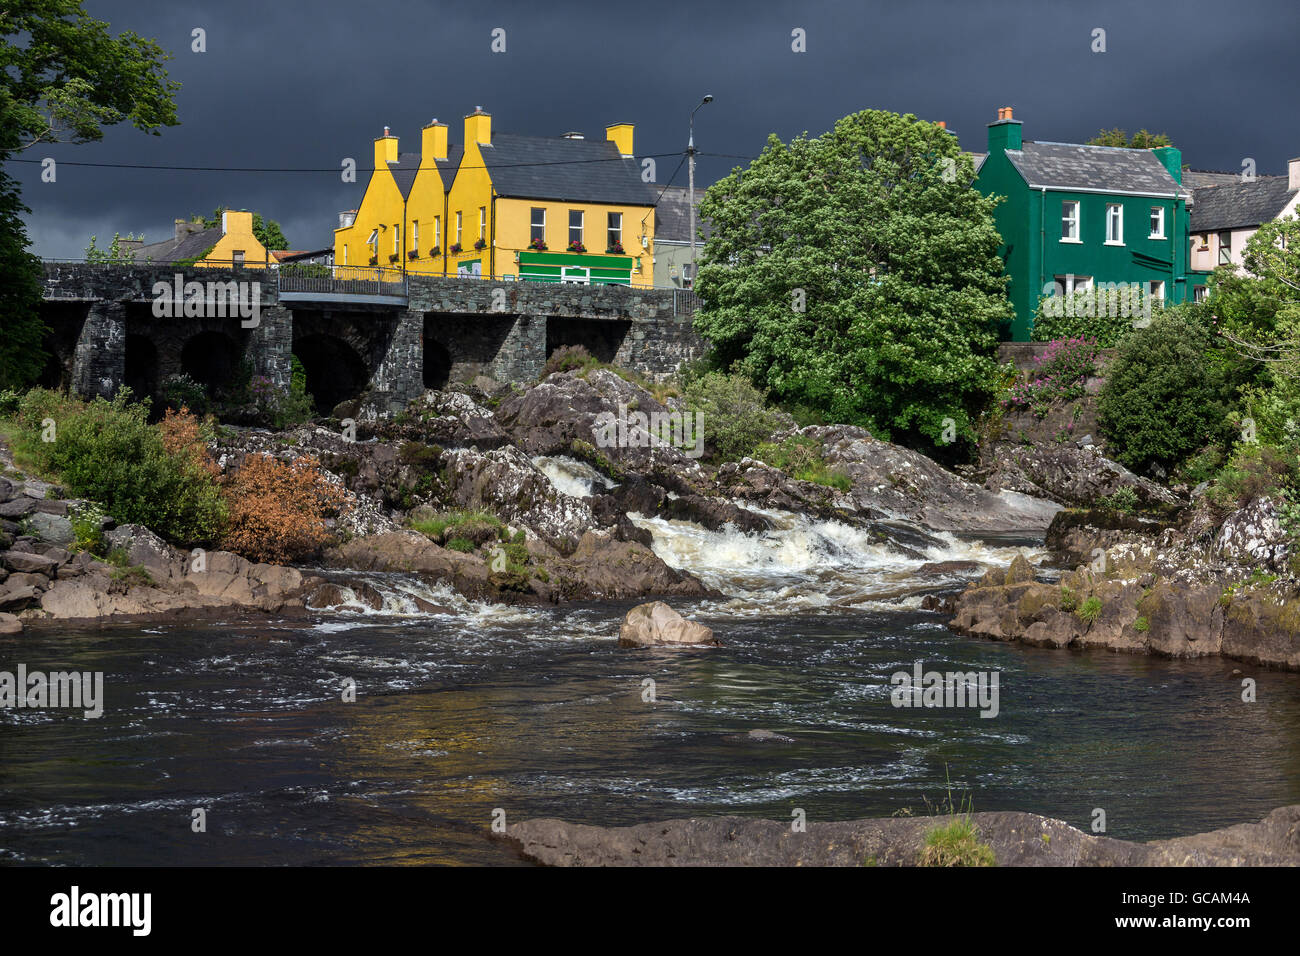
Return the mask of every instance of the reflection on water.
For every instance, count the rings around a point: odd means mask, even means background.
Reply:
[[[725,647],[685,652],[619,649],[614,638],[627,605],[513,609],[475,604],[403,577],[365,575],[399,613],[404,592],[449,608],[448,614],[340,614],[321,621],[34,630],[0,643],[0,666],[105,671],[105,716],[96,722],[56,712],[0,711],[0,862],[80,864],[515,863],[514,855],[486,837],[495,807],[512,820],[548,815],[608,826],[723,812],[788,820],[796,807],[815,821],[928,810],[950,780],[982,810],[1023,809],[1052,814],[1086,829],[1094,807],[1105,808],[1112,837],[1161,838],[1256,819],[1276,806],[1300,801],[1300,675],[1262,672],[1226,661],[1188,662],[1032,649],[955,637],[936,616],[914,608],[918,594],[960,580],[924,577],[924,562],[963,559],[1004,565],[1016,548],[940,538],[918,557],[860,537],[853,529],[779,515],[778,532],[750,537],[649,520],[661,556],[696,569],[731,598],[676,606],[713,627]],[[999,672],[1000,716],[986,721],[973,710],[894,709],[888,695],[890,674],[919,660],[929,669]],[[794,738],[793,744],[747,743],[736,736],[760,727]],[[1235,665],[1259,679],[1259,702],[1243,705]],[[191,832],[193,809],[207,810],[207,833]],[[347,680],[357,682],[356,702],[342,700]]]

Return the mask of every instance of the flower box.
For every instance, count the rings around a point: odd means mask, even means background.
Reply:
[[[408,259],[415,260],[419,258],[419,252],[416,250],[409,250],[408,253]]]
[[[576,253],[584,253],[587,251],[585,246],[579,240],[574,240],[569,243],[568,251]]]
[[[481,250],[487,247],[487,241],[481,238],[475,241],[474,248],[477,250]]]
[[[461,243],[456,243],[450,247],[449,252],[452,254],[460,254],[463,250]]]
[[[369,258],[369,265],[374,266],[378,265],[378,256],[376,255]]]

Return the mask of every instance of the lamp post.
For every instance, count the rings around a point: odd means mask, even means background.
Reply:
[[[693,134],[693,126],[695,113],[703,106],[711,102],[714,97],[710,94],[706,94],[699,105],[693,110],[690,116],[690,133],[688,143],[688,188],[690,255],[691,287],[693,289],[696,270],[696,217],[694,183],[695,161],[695,148]]]

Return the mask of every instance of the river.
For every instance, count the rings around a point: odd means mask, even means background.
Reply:
[[[359,610],[307,621],[246,619],[92,629],[39,627],[0,642],[0,667],[105,672],[105,713],[97,720],[64,711],[0,710],[0,863],[87,865],[513,864],[523,862],[488,834],[495,810],[511,821],[546,815],[601,825],[625,825],[679,816],[738,814],[788,820],[799,809],[812,821],[933,811],[949,794],[979,810],[1019,809],[1054,815],[1086,830],[1101,807],[1111,836],[1146,841],[1256,820],[1278,805],[1300,802],[1300,675],[1268,672],[1227,661],[1184,661],[1028,648],[953,636],[938,615],[920,609],[920,594],[959,588],[974,571],[926,575],[925,561],[963,560],[1003,567],[1019,549],[1037,557],[1033,542],[979,542],[940,535],[915,555],[901,554],[845,526],[768,512],[779,528],[762,536],[708,531],[680,522],[641,519],[661,556],[727,593],[727,599],[671,603],[714,629],[724,647],[676,652],[620,649],[615,640],[627,603],[524,608],[479,604],[399,575],[364,576],[388,595],[387,614]],[[976,709],[895,708],[890,701],[890,676],[921,661],[926,669],[998,674],[999,714],[983,719]],[[451,608],[446,615],[412,613],[410,592]],[[1243,704],[1236,666],[1258,680],[1258,702]],[[755,728],[789,736],[793,743],[750,741]],[[194,832],[195,809],[205,811],[204,832]]]

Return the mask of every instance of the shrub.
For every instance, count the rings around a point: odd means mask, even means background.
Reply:
[[[102,528],[105,514],[99,506],[90,502],[71,507],[68,517],[74,536],[72,546],[74,551],[86,551],[97,554],[101,552],[104,544]]]
[[[1256,499],[1266,496],[1283,497],[1292,489],[1300,487],[1300,464],[1295,449],[1283,450],[1269,445],[1243,444],[1236,451],[1227,465],[1219,472],[1207,494],[1210,502],[1222,511],[1230,511],[1247,506]]]
[[[927,832],[919,864],[928,867],[990,867],[996,865],[996,858],[992,848],[978,839],[978,829],[968,815],[963,815],[942,826],[936,827]]]
[[[209,409],[209,396],[206,388],[186,373],[179,373],[165,377],[161,384],[159,394],[164,406],[169,409],[177,409],[186,408],[202,415]]]
[[[1105,509],[1125,514],[1131,514],[1138,510],[1139,501],[1135,489],[1130,486],[1123,486],[1110,495],[1099,498],[1096,504]]]
[[[1060,588],[1059,608],[1063,611],[1068,612],[1074,611],[1078,606],[1078,601],[1077,596],[1073,590],[1067,586],[1063,585]]]
[[[1131,296],[1131,291],[1122,289],[1102,289],[1077,291],[1071,297],[1047,296],[1041,297],[1033,320],[1031,339],[1039,342],[1086,337],[1092,338],[1101,348],[1114,348],[1134,330],[1134,317],[1139,311]]]
[[[1098,401],[1098,420],[1113,456],[1129,467],[1140,471],[1169,470],[1209,443],[1223,439],[1227,430],[1227,402],[1229,390],[1221,367],[1207,355],[1215,343],[1210,330],[1177,312],[1158,317],[1149,327],[1136,330],[1121,342],[1116,359],[1110,367]]]
[[[1148,617],[1140,616],[1134,622],[1134,629],[1140,633],[1148,633],[1150,626]]]
[[[850,476],[841,469],[833,468],[828,465],[823,456],[821,443],[812,437],[793,434],[779,443],[763,442],[756,448],[754,455],[768,464],[781,469],[795,478],[847,491],[853,486]]]
[[[1040,417],[1044,416],[1053,402],[1071,400],[1084,395],[1087,378],[1096,373],[1096,360],[1100,350],[1094,338],[1073,338],[1051,341],[1042,354],[1035,358],[1035,367],[1030,371],[1026,382],[1013,386],[1003,400],[1004,409],[1031,409]]]
[[[699,425],[705,437],[706,447],[713,458],[720,461],[737,460],[756,451],[758,444],[770,438],[773,432],[792,426],[793,420],[784,413],[766,406],[765,395],[743,376],[710,372],[692,381],[683,391],[688,408],[702,416]]]
[[[548,358],[543,368],[542,379],[554,373],[587,368],[603,364],[584,347],[580,345],[558,347]]]
[[[1080,605],[1076,613],[1081,620],[1090,625],[1097,620],[1102,610],[1102,602],[1097,596],[1090,596]]]
[[[300,458],[288,465],[268,455],[249,455],[227,484],[225,489],[230,513],[228,530],[222,542],[223,547],[256,561],[283,564],[315,555],[331,539],[326,518],[337,514],[345,505],[346,495],[342,488],[329,482],[314,459]]]
[[[99,398],[86,403],[43,390],[32,390],[24,400],[18,414],[22,449],[44,473],[55,475],[70,495],[98,502],[120,522],[140,523],[175,543],[186,545],[208,544],[221,534],[226,515],[221,492],[212,474],[197,466],[189,452],[170,452],[160,429],[148,425],[148,402],[132,403],[129,389],[122,388],[112,402]],[[47,434],[43,422],[53,420],[53,441],[42,440]]]

